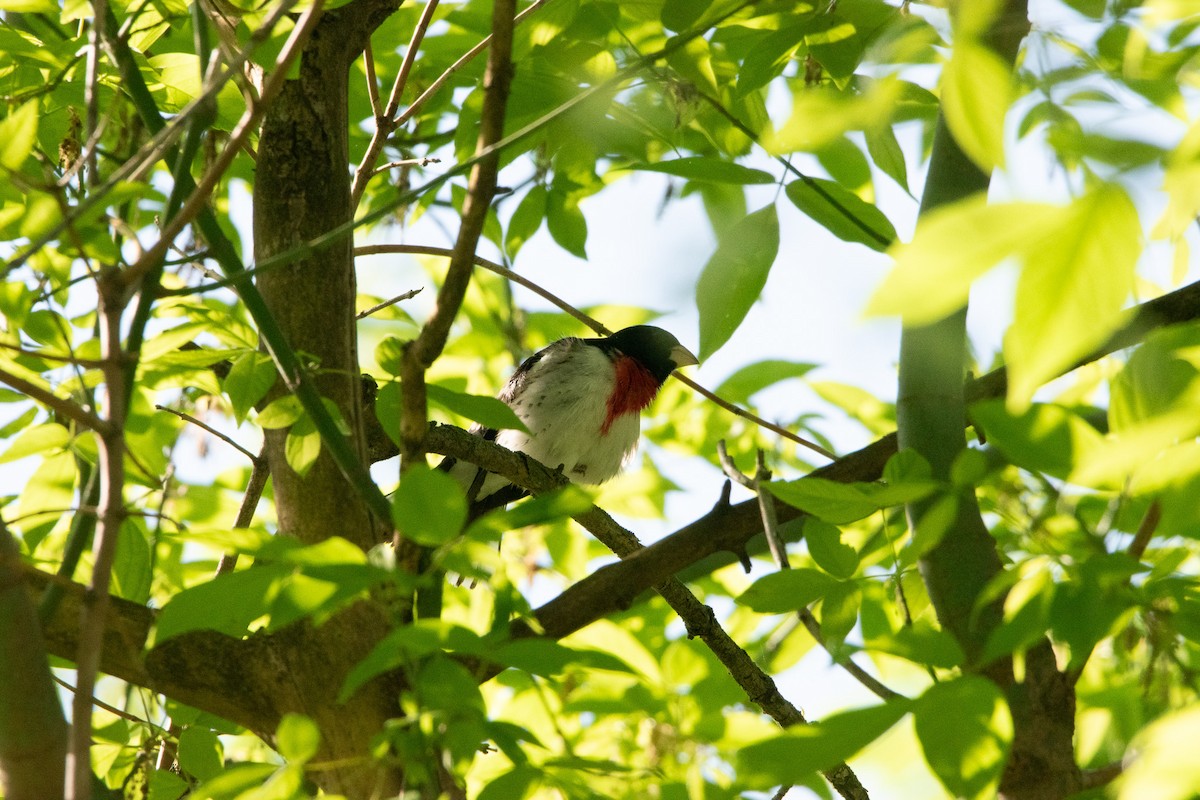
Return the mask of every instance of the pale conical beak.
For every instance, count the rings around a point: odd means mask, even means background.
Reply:
[[[698,360],[694,354],[681,345],[676,345],[671,351],[669,355],[671,361],[675,364],[676,368],[699,364]]]

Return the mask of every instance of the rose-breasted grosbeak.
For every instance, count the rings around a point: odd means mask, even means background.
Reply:
[[[566,338],[555,341],[524,361],[498,395],[524,423],[529,432],[507,429],[498,431],[477,426],[471,431],[513,450],[523,452],[551,467],[561,467],[564,474],[575,483],[599,484],[615,477],[633,456],[640,434],[640,412],[649,405],[670,373],[678,367],[697,364],[698,360],[669,333],[655,326],[639,325],[623,329],[605,338]],[[502,478],[467,463],[455,464],[449,459],[441,465],[464,484],[472,502],[494,507],[524,494]]]

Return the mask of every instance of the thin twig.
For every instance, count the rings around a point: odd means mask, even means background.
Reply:
[[[247,528],[251,523],[264,490],[269,473],[265,444],[263,449],[253,463],[252,471],[237,515],[234,522],[234,528]],[[216,571],[217,575],[232,571],[236,565],[238,558],[238,553],[225,553],[219,561]]]
[[[212,191],[223,177],[229,166],[248,137],[257,130],[258,124],[274,97],[283,87],[292,63],[299,57],[323,11],[324,0],[315,0],[298,21],[276,60],[273,72],[265,83],[258,103],[248,106],[235,126],[224,149],[209,167],[179,211],[161,231],[158,241],[125,271],[124,277],[127,285],[134,285],[159,262],[163,259],[175,238],[205,206]]]
[[[118,717],[155,730],[162,734],[166,734],[166,729],[154,723],[111,705],[93,696],[91,700],[93,705]],[[51,674],[52,680],[74,695],[78,695],[78,689],[56,675]]]
[[[376,118],[376,130],[355,174],[352,189],[352,208],[357,208],[370,177],[378,173],[370,167],[378,157],[388,136],[414,116],[431,97],[435,96],[448,79],[481,53],[489,47],[493,36],[489,34],[450,66],[423,91],[400,115],[393,118],[395,108]],[[538,0],[515,16],[513,22],[514,28],[531,14],[543,6],[548,0]],[[394,90],[393,95],[398,97]]]
[[[0,367],[0,382],[26,395],[57,413],[91,430],[101,434],[108,430],[110,423],[70,400],[59,397],[48,390],[12,373]]]
[[[247,457],[255,465],[260,458],[227,435],[191,415],[181,411],[160,405],[156,405],[154,409],[172,414],[202,429],[226,443]]]
[[[1128,555],[1136,561],[1141,560],[1157,528],[1162,516],[1162,508],[1160,503],[1156,498],[1151,503],[1136,532],[1127,550]]]
[[[758,450],[756,472],[753,479],[741,472],[727,452],[724,440],[719,440],[717,444],[718,455],[723,469],[728,477],[756,493],[765,535],[770,549],[780,569],[790,569],[784,544],[778,532],[774,500],[765,484],[770,478],[770,471],[765,467],[763,452]],[[901,697],[901,695],[883,684],[849,657],[839,657],[831,651],[821,631],[819,622],[808,608],[801,608],[798,612],[798,617],[817,643],[830,654],[834,661],[874,694],[885,700]]]
[[[359,312],[356,316],[356,320],[361,320],[397,303],[413,298],[423,290],[423,287],[418,287],[377,304],[363,311]]]
[[[485,90],[476,152],[488,154],[478,159],[471,172],[462,211],[462,222],[446,275],[438,294],[435,312],[426,322],[417,338],[406,347],[402,367],[402,408],[400,429],[402,470],[424,457],[423,442],[427,424],[427,405],[425,373],[440,355],[448,338],[451,326],[465,296],[473,270],[476,249],[496,191],[500,152],[494,145],[504,137],[504,122],[512,76],[511,53],[515,0],[497,0],[494,5],[492,19],[492,41],[484,82]]]
[[[374,62],[372,45],[369,39],[365,44],[363,55],[368,94],[371,105],[373,116],[377,119],[383,116],[383,110],[380,104],[380,97],[378,83]]]
[[[124,501],[125,470],[124,466],[125,424],[128,407],[126,370],[134,367],[126,364],[121,341],[121,315],[124,305],[123,285],[114,271],[105,271],[98,281],[98,313],[100,345],[106,391],[107,427],[98,437],[98,469],[101,481],[100,510],[95,536],[93,573],[89,588],[91,601],[83,607],[76,661],[78,691],[74,699],[67,776],[67,795],[75,800],[90,800],[92,775],[90,758],[92,707],[91,702],[100,661],[110,597],[109,590],[119,533],[126,516]]]
[[[611,335],[612,331],[598,321],[527,278],[494,262],[477,255],[474,258],[474,264],[527,288],[600,335]],[[677,370],[672,375],[695,391],[725,410],[824,456],[835,461],[836,455],[822,447],[780,426],[770,422],[720,397]],[[447,248],[416,245],[389,244],[360,246],[354,249],[355,256],[386,254],[408,254],[450,257],[453,251]]]
[[[378,173],[373,166],[387,139],[400,124],[394,120],[404,88],[422,41],[438,5],[438,0],[427,0],[421,16],[415,28],[399,72],[393,84],[386,107],[379,109],[379,100],[370,50],[365,51],[364,57],[368,59],[368,72],[369,86],[376,90],[372,100],[372,107],[375,113],[375,130],[355,174],[351,191],[351,209],[357,208],[369,178]]]
[[[386,163],[373,170],[372,175],[380,174],[396,167],[409,166],[419,166],[424,167],[433,164],[441,163],[441,158],[426,156],[425,157],[402,159]]]
[[[740,471],[727,451],[725,440],[721,439],[717,443],[718,456],[723,470],[727,476],[744,487],[754,492],[757,498],[764,530],[770,551],[779,569],[790,569],[786,548],[779,534],[773,496],[767,486],[771,478],[771,471],[766,468],[763,451],[758,449],[756,459],[756,472],[753,479]]]

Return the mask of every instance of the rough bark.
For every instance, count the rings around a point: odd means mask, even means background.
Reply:
[[[254,192],[255,259],[260,262],[302,246],[351,220],[348,141],[348,82],[350,65],[361,53],[372,31],[401,4],[398,0],[360,0],[324,14],[302,54],[298,78],[288,81],[265,115],[259,144]],[[273,717],[292,710],[314,717],[324,734],[318,759],[360,764],[316,774],[324,789],[357,798],[397,792],[402,784],[401,772],[361,764],[361,758],[386,720],[400,715],[396,687],[379,680],[363,689],[343,707],[334,702],[343,676],[387,631],[391,622],[382,606],[363,601],[316,628],[304,624],[272,636],[268,668],[277,678],[270,695]],[[354,448],[366,463],[355,323],[356,288],[351,236],[346,236],[258,275],[258,288],[292,348],[312,360],[314,384],[322,396],[335,404],[348,425]],[[323,452],[305,475],[300,475],[286,462],[286,430],[267,431],[265,451],[272,477],[279,529],[310,543],[338,535],[366,549],[380,541],[382,533],[365,504],[330,457]]]

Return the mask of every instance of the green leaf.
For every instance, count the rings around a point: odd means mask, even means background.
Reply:
[[[493,779],[478,794],[477,800],[525,800],[537,785],[542,774],[541,770],[529,766],[519,765]]]
[[[224,768],[223,747],[216,733],[210,729],[193,726],[189,726],[180,733],[177,752],[180,767],[185,773],[202,781],[208,780],[220,774]]]
[[[581,259],[586,259],[587,221],[578,206],[578,201],[568,196],[566,192],[557,190],[554,186],[547,195],[546,215],[547,227],[554,241],[571,254]]]
[[[866,129],[864,133],[867,149],[874,164],[907,192],[909,192],[906,161],[903,151],[900,146],[891,125],[885,125]]]
[[[900,315],[907,325],[924,325],[938,320],[965,305],[972,282],[1005,259],[1047,246],[1059,234],[1064,210],[1055,206],[1033,203],[1009,203],[989,205],[985,196],[980,195],[933,210],[921,222],[911,243],[900,245],[893,250],[895,266],[872,296],[864,313],[871,315]]]
[[[682,32],[692,27],[696,21],[700,19],[712,4],[714,0],[667,0],[662,4],[661,21],[664,27],[671,31]]]
[[[70,441],[70,434],[66,427],[57,423],[46,423],[28,428],[18,435],[6,451],[0,457],[0,463],[5,463],[34,455],[44,454],[53,451],[61,451]]]
[[[259,564],[253,568],[219,575],[212,579],[180,592],[170,599],[159,614],[155,631],[155,645],[160,644],[166,640],[192,630],[213,630],[237,637],[244,635],[250,624],[268,612],[270,598],[279,582],[292,575],[293,567],[283,564]]]
[[[247,797],[249,792],[261,786],[280,770],[277,765],[250,762],[233,765],[207,781],[186,796],[191,800],[225,800],[229,798]]]
[[[816,518],[808,518],[804,524],[804,537],[810,555],[818,566],[835,578],[846,579],[852,577],[858,568],[859,556],[853,547],[841,541],[841,530],[834,525]]]
[[[0,175],[5,171],[15,171],[21,168],[25,161],[31,154],[37,141],[39,100],[33,99],[22,104],[0,122]],[[55,4],[36,2],[24,3],[19,0],[0,0],[0,9],[30,13],[55,12]],[[29,9],[13,8],[14,1],[16,5],[30,5]],[[10,179],[5,175],[5,182]]]
[[[1013,97],[1012,83],[1009,69],[991,49],[970,38],[960,38],[953,47],[950,59],[943,69],[941,85],[942,106],[947,124],[963,151],[986,173],[1004,165],[1004,120]]]
[[[120,526],[113,566],[111,594],[144,605],[149,598],[153,577],[150,545],[147,532],[142,521],[138,519],[127,519]]]
[[[321,450],[321,438],[311,418],[305,415],[292,426],[287,435],[285,442],[285,458],[289,466],[299,475],[303,477],[309,471],[319,455]]]
[[[961,648],[951,634],[943,630],[932,627],[927,623],[917,619],[912,625],[907,625],[889,635],[872,637],[865,642],[866,649],[887,653],[907,659],[918,664],[944,669],[952,669],[963,664],[965,656]]]
[[[794,205],[833,234],[844,241],[860,243],[882,253],[896,240],[896,233],[888,218],[876,207],[831,180],[808,178],[791,182],[786,189],[787,195]]]
[[[393,376],[400,376],[403,366],[404,351],[407,341],[394,336],[385,336],[376,347],[374,353],[375,360],[381,369]]]
[[[704,268],[695,289],[700,321],[700,360],[705,360],[728,341],[761,293],[779,248],[779,223],[775,206],[769,205],[749,215],[731,227],[721,239],[716,251]]]
[[[547,198],[547,189],[539,184],[532,187],[522,199],[510,218],[505,237],[505,250],[510,259],[514,259],[523,245],[537,232],[546,216]]]
[[[1196,787],[1200,785],[1200,762],[1194,757],[1196,744],[1200,737],[1200,703],[1193,703],[1187,707],[1166,714],[1139,732],[1130,749],[1138,754],[1118,780],[1118,800],[1141,800],[1146,797],[1158,800],[1188,800],[1195,797]]]
[[[291,763],[304,763],[310,760],[317,752],[320,744],[321,736],[319,729],[312,719],[302,714],[289,712],[284,714],[276,730],[275,745],[279,753]]]
[[[693,156],[649,164],[637,164],[629,167],[638,171],[657,172],[684,178],[691,181],[724,183],[744,185],[774,183],[776,179],[768,172],[743,166],[732,161],[711,157]]]
[[[745,403],[761,390],[784,380],[802,377],[815,368],[817,364],[771,359],[753,363],[739,369],[727,378],[716,388],[715,393],[722,398],[735,403]]]
[[[828,769],[845,761],[886,732],[908,712],[912,702],[905,700],[896,700],[877,706],[838,713],[815,724],[796,726],[772,738],[747,745],[737,750],[737,775],[759,788],[802,782],[814,772]]]
[[[821,632],[827,644],[840,645],[853,629],[858,620],[861,598],[860,589],[854,582],[841,582],[830,588],[821,601],[820,614]]]
[[[250,350],[234,360],[228,373],[222,382],[222,388],[229,397],[234,414],[235,421],[240,425],[251,408],[261,400],[275,383],[276,375],[275,364],[268,354]]]
[[[426,388],[429,400],[440,407],[478,423],[488,428],[527,431],[526,427],[510,406],[495,397],[460,393],[435,384],[428,384]]]
[[[1029,257],[1018,281],[1014,320],[1004,340],[1004,355],[1009,368],[1009,405],[1018,411],[1027,406],[1036,388],[1070,367],[1105,341],[1126,319],[1121,309],[1133,290],[1134,271],[1143,243],[1137,210],[1123,189],[1114,185],[1106,185],[1076,200],[1066,209],[1056,233],[1036,249],[1027,250]]]
[[[1020,414],[1009,413],[1003,400],[991,400],[972,405],[971,418],[983,429],[989,443],[995,446],[1014,464],[1030,471],[1047,473],[1052,476],[1065,479],[1078,465],[1085,463],[1102,443],[1102,435],[1077,414],[1063,407],[1049,404],[1034,404]]]
[[[964,675],[950,681],[933,685],[916,703],[913,709],[915,730],[926,759],[933,771],[951,795],[963,798],[993,797],[1001,775],[1013,735],[1013,722],[1003,695],[995,684],[980,676]]]
[[[467,506],[463,490],[456,480],[444,472],[417,465],[406,472],[393,496],[393,520],[402,535],[422,545],[438,546],[459,535],[466,520]]]
[[[870,497],[855,485],[811,477],[789,482],[773,482],[767,485],[773,494],[785,503],[836,525],[852,523],[880,509]]]
[[[737,598],[736,602],[758,613],[783,613],[797,611],[820,599],[839,583],[824,572],[810,568],[795,568],[768,574],[758,579]]]
[[[284,428],[294,424],[306,414],[298,397],[289,394],[276,399],[266,406],[257,416],[257,421],[260,426],[267,429],[275,429]]]

